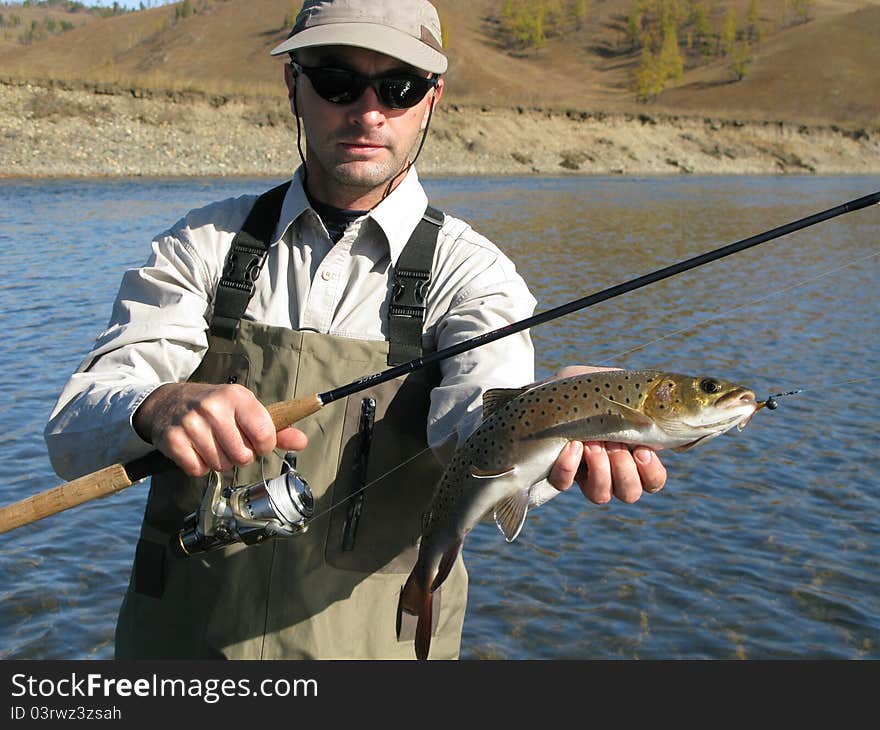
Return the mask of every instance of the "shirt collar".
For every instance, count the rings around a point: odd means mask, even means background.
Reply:
[[[415,168],[410,167],[400,184],[380,203],[368,214],[384,233],[387,241],[392,265],[396,265],[399,256],[421,218],[428,203],[428,198],[419,181]],[[272,245],[281,241],[289,228],[302,214],[311,209],[303,185],[303,176],[304,168],[300,165],[285,196]]]
[[[304,169],[301,165],[294,175],[283,202],[272,245],[279,243],[284,237],[288,229],[302,214],[311,209],[303,185],[303,173]]]
[[[392,266],[396,265],[398,258],[424,213],[428,202],[427,196],[420,183],[415,169],[411,167],[399,185],[380,203],[368,214],[378,225],[384,233],[388,242]]]

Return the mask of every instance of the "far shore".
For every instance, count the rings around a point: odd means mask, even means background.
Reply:
[[[598,175],[749,174],[880,175],[880,128],[845,128],[835,125],[654,114],[649,107],[639,115],[591,110],[548,110],[443,104],[436,113],[417,167],[423,175]],[[300,161],[296,149],[296,129],[289,111],[281,103],[245,101],[201,95],[144,93],[122,88],[58,87],[0,80],[0,177],[97,177],[288,176]]]

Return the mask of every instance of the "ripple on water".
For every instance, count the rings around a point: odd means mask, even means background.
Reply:
[[[530,515],[519,541],[509,546],[491,524],[474,531],[464,549],[472,580],[461,656],[474,658],[880,658],[880,507],[876,381],[838,385],[844,381],[876,376],[878,358],[877,319],[876,210],[865,210],[815,227],[533,329],[538,378],[577,361],[711,373],[755,387],[761,395],[803,387],[801,395],[780,400],[779,410],[759,414],[743,433],[730,433],[687,454],[663,454],[670,477],[666,489],[633,505],[594,506],[573,489]],[[0,181],[0,236],[18,244],[0,247],[0,270],[19,273],[0,282],[0,311],[5,333],[0,348],[4,379],[0,384],[0,498],[8,502],[56,485],[42,442],[42,427],[65,381],[106,324],[122,271],[147,259],[149,239],[193,207],[233,195],[268,189],[274,180],[137,181]],[[425,182],[433,203],[466,219],[509,253],[539,300],[540,311],[879,188],[877,179],[809,178],[504,179],[435,179]],[[0,658],[110,658],[115,620],[127,581],[146,494],[143,485],[0,537]]]

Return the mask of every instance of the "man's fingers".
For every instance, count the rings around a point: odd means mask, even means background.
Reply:
[[[640,499],[644,491],[652,493],[661,490],[666,480],[666,470],[654,451],[645,447],[638,447],[632,452],[623,444],[611,442],[605,444],[594,442],[588,442],[585,447],[583,460],[586,468],[586,476],[579,472],[577,479],[583,493],[591,501],[597,504],[605,504],[615,497],[626,503],[632,503]]]
[[[582,462],[583,450],[583,444],[578,441],[571,441],[565,446],[551,469],[548,479],[549,483],[557,489],[561,491],[567,490],[573,483]]]
[[[612,492],[611,466],[607,452],[601,443],[593,442],[585,442],[583,455],[587,471],[586,478],[579,482],[581,490],[586,498],[596,504],[605,504],[611,500]]]
[[[202,452],[208,451],[203,446],[201,450],[195,446],[189,434],[181,427],[166,430],[162,441],[157,445],[162,452],[176,463],[185,474],[194,477],[199,477],[205,475],[213,468],[210,462],[215,461],[210,456],[207,461],[202,456]]]
[[[613,493],[617,498],[626,503],[633,503],[641,497],[643,492],[642,483],[638,468],[632,454],[627,447],[620,443],[608,442],[606,448],[610,463]]]
[[[287,451],[299,451],[303,449],[307,446],[308,440],[304,432],[296,428],[290,427],[278,431],[276,435],[277,439],[277,447],[282,450]]]
[[[655,493],[659,491],[664,487],[667,476],[667,472],[665,467],[652,449],[640,446],[633,450],[633,455],[641,480],[644,491],[651,493]]]
[[[234,425],[246,444],[252,449],[251,460],[255,455],[266,455],[276,447],[277,437],[275,427],[268,412],[250,391],[246,391],[242,402],[236,404]]]

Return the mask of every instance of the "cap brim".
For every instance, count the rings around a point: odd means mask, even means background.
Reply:
[[[442,74],[447,70],[448,62],[446,56],[423,42],[409,35],[383,25],[364,23],[332,23],[302,30],[272,49],[271,55],[279,55],[303,48],[333,45],[353,46],[363,48],[396,58],[417,68],[433,73]]]

